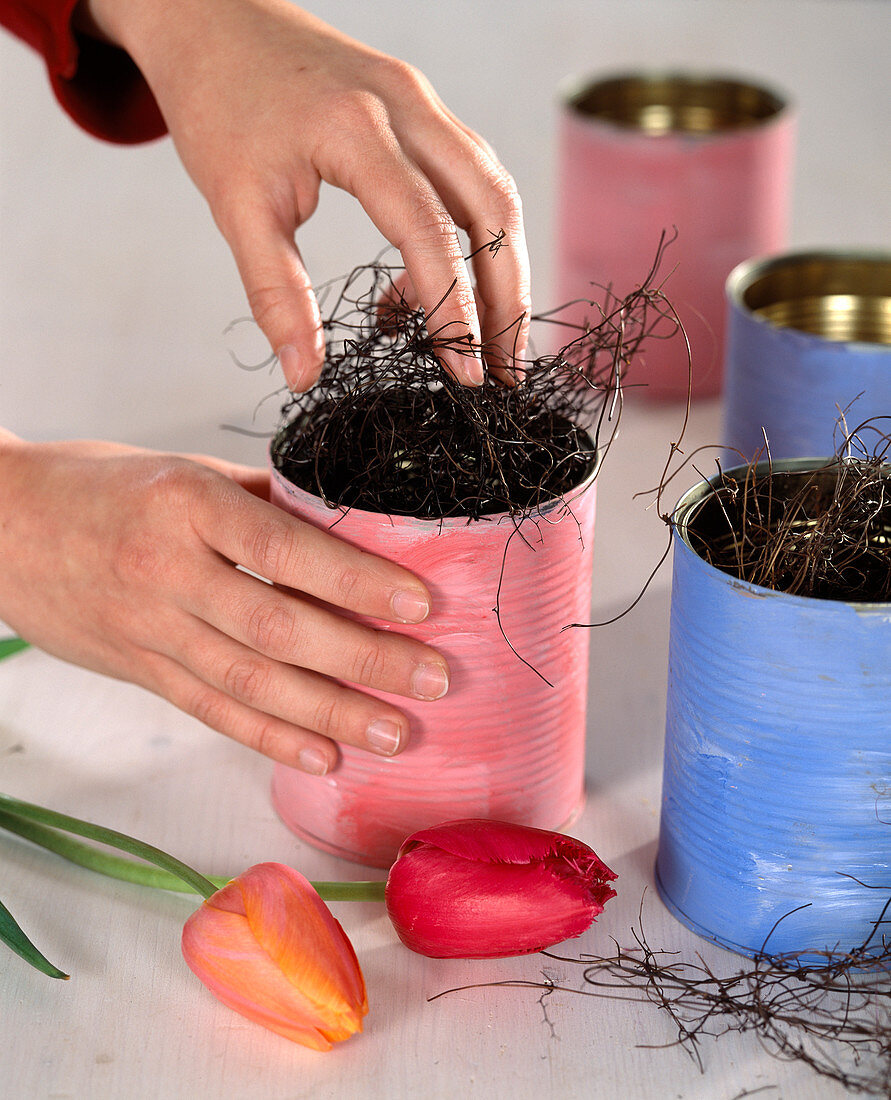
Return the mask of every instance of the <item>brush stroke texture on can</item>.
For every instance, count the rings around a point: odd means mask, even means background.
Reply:
[[[676,235],[652,284],[662,286],[685,328],[691,345],[694,396],[707,397],[721,393],[725,320],[724,285],[729,272],[742,260],[784,247],[787,238],[795,117],[785,100],[764,89],[734,81],[681,74],[639,74],[568,86],[562,100],[559,141],[556,282],[559,303],[590,296],[599,302],[605,285],[620,299],[644,283],[655,260],[661,234]],[[688,394],[688,359],[682,337],[647,340],[628,383],[655,400],[680,400]],[[766,113],[746,115],[754,98]],[[736,109],[721,106],[728,95]]]
[[[709,488],[702,484],[683,496],[676,512],[664,777],[656,879],[662,900],[682,922],[701,935],[743,955],[819,952],[855,948],[870,940],[877,952],[883,929],[873,927],[891,891],[891,604],[857,604],[787,595],[741,581],[703,561],[684,536],[684,525]],[[782,469],[802,468],[803,464],[776,463]]]
[[[357,862],[388,867],[406,835],[446,820],[472,817],[495,818],[553,830],[564,826],[580,812],[584,794],[584,760],[589,631],[561,629],[570,623],[586,621],[590,613],[596,471],[564,502],[556,500],[520,523],[506,514],[471,522],[465,519],[431,520],[329,509],[320,499],[295,487],[273,468],[271,501],[303,520],[336,533],[341,539],[407,567],[427,584],[433,598],[431,614],[423,624],[402,629],[441,652],[450,664],[451,687],[444,699],[424,703],[378,692],[409,715],[412,731],[410,745],[395,758],[384,758],[343,745],[339,765],[321,778],[276,764],[272,800],[291,830],[320,848]],[[378,629],[393,629],[392,624],[363,618]]]

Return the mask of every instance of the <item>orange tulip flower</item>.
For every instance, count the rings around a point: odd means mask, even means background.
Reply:
[[[294,1041],[322,1051],[362,1030],[362,1019],[369,1009],[363,976],[350,941],[308,880],[291,868],[274,862],[253,866],[208,898],[184,925],[182,951],[188,966],[221,1002],[246,1017]]]

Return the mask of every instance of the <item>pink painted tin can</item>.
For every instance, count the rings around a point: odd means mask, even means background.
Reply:
[[[583,803],[589,630],[562,629],[571,623],[588,621],[591,597],[596,468],[566,499],[550,501],[527,519],[498,514],[475,521],[459,518],[435,520],[329,508],[318,498],[294,486],[273,467],[271,501],[318,528],[332,528],[343,540],[403,565],[425,581],[433,596],[433,611],[425,623],[409,628],[413,636],[437,648],[449,662],[452,682],[447,696],[433,703],[383,695],[408,714],[413,729],[410,745],[396,758],[384,758],[342,745],[339,766],[320,778],[277,764],[272,787],[274,806],[288,827],[315,846],[356,862],[388,867],[407,834],[446,820],[471,817],[494,818],[550,829],[564,828],[579,812]],[[392,624],[364,618],[376,628],[393,629]]]
[[[742,260],[781,249],[786,245],[795,123],[794,112],[784,96],[758,85],[722,76],[646,73],[567,83],[563,93],[560,125],[556,281],[559,302],[598,296],[598,288],[609,285],[620,299],[645,281],[656,256],[661,234],[676,234],[656,278],[678,314],[692,346],[693,395],[707,398],[721,392],[725,320],[724,285],[729,272]],[[647,340],[638,361],[639,372],[626,380],[654,400],[677,400],[687,397],[688,361],[683,338]]]

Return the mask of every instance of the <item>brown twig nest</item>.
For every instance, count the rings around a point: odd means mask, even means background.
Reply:
[[[606,432],[614,433],[621,406],[621,388],[630,362],[647,336],[671,336],[679,329],[667,300],[652,284],[664,246],[643,286],[621,301],[605,289],[602,303],[589,302],[590,321],[569,324],[561,309],[533,320],[558,328],[568,340],[557,354],[539,356],[516,366],[523,376],[516,386],[489,379],[478,389],[458,384],[439,362],[438,354],[447,346],[467,354],[486,351],[435,327],[436,310],[427,323],[421,310],[408,305],[393,282],[400,269],[378,263],[357,268],[328,295],[335,300],[325,321],[327,356],[320,382],[307,394],[291,396],[282,411],[283,422],[272,444],[273,465],[291,482],[332,506],[430,518],[465,516],[474,519],[498,513],[526,514],[577,485],[594,469]]]
[[[814,598],[876,603],[891,601],[891,468],[888,464],[891,440],[877,420],[864,423],[847,435],[836,457],[826,462],[775,463],[755,460],[743,469],[722,473],[698,510],[685,520],[686,534],[693,548],[710,564],[747,582],[781,592]]]

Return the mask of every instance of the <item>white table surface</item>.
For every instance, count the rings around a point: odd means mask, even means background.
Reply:
[[[436,1097],[538,1098],[608,1097],[728,1100],[750,1092],[793,1100],[847,1095],[803,1066],[776,1061],[749,1035],[702,1040],[703,1073],[681,1049],[641,1049],[674,1042],[672,1022],[656,1007],[567,992],[513,987],[470,989],[430,1001],[439,992],[472,983],[549,980],[581,991],[580,968],[540,956],[488,961],[429,960],[410,953],[396,939],[381,904],[340,902],[331,906],[353,941],[368,983],[370,1011],[365,1032],[325,1054],[311,1053],[261,1029],[219,1005],[185,967],[179,952],[180,926],[198,901],[103,879],[11,837],[0,839],[3,897],[46,954],[73,975],[67,984],[46,979],[12,956],[0,956],[3,1043],[0,1048],[1,1093],[12,1098],[159,1097]],[[281,860],[321,880],[379,876],[310,848],[289,833],[269,806],[270,763],[211,732],[148,693],[27,651],[0,663],[0,758],[4,791],[130,832],[169,850],[209,874],[231,874],[262,860]],[[634,613],[592,634],[587,808],[570,831],[592,845],[618,874],[617,895],[591,930],[561,948],[567,955],[610,954],[612,937],[629,949],[642,900],[648,943],[694,962],[697,951],[720,972],[736,971],[742,961],[698,938],[670,917],[654,890],[653,867],[657,837],[670,575],[666,566]],[[620,442],[599,488],[594,615],[618,611],[608,580],[617,560],[642,579],[660,551],[665,530],[655,516],[629,500],[630,474],[656,468],[677,410],[629,410]],[[695,415],[690,441],[715,439],[718,407],[706,404]]]
[[[70,983],[52,982],[7,952],[0,954],[0,1095],[11,1100],[241,1097],[400,1098],[620,1098],[729,1100],[744,1095],[801,1100],[849,1095],[801,1066],[773,1060],[751,1035],[702,1042],[703,1073],[680,1048],[642,1049],[675,1041],[672,1023],[652,1005],[516,987],[482,987],[428,1000],[444,990],[472,983],[549,980],[583,989],[577,968],[537,956],[498,961],[431,961],[403,949],[379,904],[335,904],[367,975],[371,1009],[365,1032],[322,1056],[289,1043],[220,1006],[184,966],[179,951],[180,928],[196,901],[99,878],[13,838],[0,838],[0,895],[47,954],[73,975]],[[223,421],[245,422],[273,382],[233,370],[220,332],[245,306],[231,259],[168,142],[123,151],[83,137],[54,106],[39,61],[19,44],[0,37],[0,224],[2,232],[0,423],[31,438],[98,435],[161,448],[206,449],[236,460],[262,461],[262,445],[218,430]],[[891,48],[891,5],[885,0],[532,0],[404,4],[394,0],[320,0],[312,9],[361,39],[419,64],[457,115],[486,135],[515,175],[524,195],[538,309],[549,307],[556,86],[567,74],[644,67],[710,68],[749,74],[790,90],[800,108],[792,246],[889,246],[889,121],[882,94]],[[269,806],[270,764],[141,691],[28,651],[0,663],[0,790],[137,834],[211,874],[233,874],[260,860],[282,860],[317,878],[362,878],[363,869],[317,852],[288,833]],[[649,943],[733,971],[741,961],[693,936],[667,913],[653,889],[664,716],[670,569],[666,565],[632,615],[592,634],[587,807],[572,829],[618,872],[618,893],[595,926],[565,951],[608,953],[612,937],[628,948],[642,900]],[[607,617],[631,602],[664,546],[665,528],[633,493],[654,485],[679,424],[677,409],[630,408],[599,485],[593,617]],[[351,201],[329,191],[300,241],[313,276],[321,282],[375,255],[378,243]],[[696,409],[687,445],[720,440],[720,408],[711,402]]]

